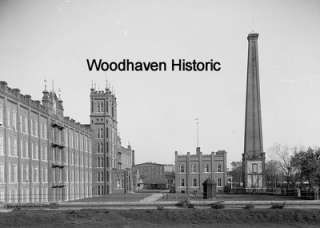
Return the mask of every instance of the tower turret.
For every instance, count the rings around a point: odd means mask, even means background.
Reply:
[[[90,118],[91,128],[93,132],[94,136],[93,147],[93,159],[96,161],[103,161],[99,165],[95,167],[93,177],[94,195],[103,195],[107,194],[112,193],[113,185],[112,171],[116,168],[117,164],[116,153],[118,143],[117,122],[117,118],[113,114],[116,101],[115,96],[113,95],[108,87],[106,87],[105,90],[96,90],[95,88],[91,88],[90,93],[90,101],[91,105],[90,112]],[[93,164],[97,165],[97,162],[93,163]]]

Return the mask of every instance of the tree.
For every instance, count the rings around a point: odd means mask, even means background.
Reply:
[[[292,152],[296,152],[297,151],[297,147],[295,147],[291,149],[286,145],[281,146],[280,144],[273,144],[275,145],[271,148],[269,153],[274,159],[279,161],[279,164],[282,172],[286,180],[286,190],[288,191],[290,183],[292,183],[294,182],[293,178],[295,173],[294,165],[293,167],[291,156],[292,158]]]
[[[294,166],[298,171],[298,175],[301,182],[308,182],[309,187],[315,186],[319,187],[320,185],[320,149],[313,149],[309,147],[306,151],[301,150],[301,151],[295,153],[293,156],[291,161]]]
[[[241,187],[240,183],[242,182],[242,162],[240,161],[234,161],[232,162],[231,163],[231,172],[230,170],[229,174],[232,178],[232,182],[234,187]]]
[[[265,167],[265,178],[267,187],[270,188],[275,189],[282,178],[282,171],[280,162],[276,160],[270,160],[266,162]]]
[[[231,164],[232,170],[234,170],[238,168],[242,167],[242,162],[240,161],[232,161]]]

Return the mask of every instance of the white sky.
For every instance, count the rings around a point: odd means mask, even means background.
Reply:
[[[32,1],[0,0],[0,79],[8,82],[10,87],[19,87],[23,94],[31,94],[33,99],[40,99],[44,77],[49,81],[54,80],[55,88],[61,88],[66,114],[83,123],[89,123],[89,91],[92,79],[97,83],[97,87],[104,88],[106,72],[89,72],[86,65],[86,58],[102,58],[108,61],[126,58],[134,60],[169,60],[173,58],[180,58],[206,60],[211,58],[222,62],[222,72],[191,72],[182,73],[172,72],[131,72],[107,73],[107,77],[116,89],[118,100],[118,117],[120,134],[124,143],[130,142],[136,150],[136,163],[150,161],[164,163],[174,163],[174,149],[182,153],[195,151],[196,142],[195,117],[200,118],[200,144],[204,154],[224,148],[228,153],[228,161],[240,160],[243,149],[247,52],[247,34],[253,30],[259,33],[259,47],[263,134],[265,152],[275,143],[294,145],[319,145],[320,119],[320,68],[320,1],[291,0],[245,1],[168,1],[164,0],[154,1],[70,1]]]

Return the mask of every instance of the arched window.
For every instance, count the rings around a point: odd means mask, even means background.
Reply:
[[[253,173],[257,173],[258,171],[258,164],[257,163],[253,163],[252,166],[252,171]]]
[[[98,128],[97,137],[98,138],[103,138],[103,134],[104,130],[103,128]]]
[[[100,105],[101,109],[101,112],[104,112],[104,102],[102,101]]]
[[[184,179],[183,177],[181,180],[180,186],[185,186]]]
[[[102,142],[101,143],[100,147],[100,151],[102,154],[104,150],[104,146]]]
[[[100,112],[100,102],[97,102],[97,112]]]

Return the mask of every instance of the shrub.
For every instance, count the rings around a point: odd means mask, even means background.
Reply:
[[[224,203],[223,205],[222,202],[216,202],[218,203],[214,203],[209,206],[213,209],[224,209],[225,207]]]
[[[17,205],[18,206],[13,207],[13,211],[20,211],[22,209],[21,206]]]
[[[194,205],[189,201],[191,200],[186,199],[184,200],[182,200],[175,204],[177,205],[174,205],[178,207],[189,208],[194,208]]]
[[[225,186],[223,191],[225,192],[223,193],[230,193],[231,192],[231,188],[230,185],[227,185]]]
[[[21,205],[19,204],[6,204],[5,203],[4,208],[8,209],[19,210],[21,209]]]
[[[50,203],[49,206],[50,209],[54,209],[58,208],[58,204],[56,203]]]
[[[254,209],[254,205],[252,204],[246,204],[244,207],[244,209],[249,209],[247,210]]]
[[[272,203],[270,208],[273,209],[283,209],[285,207],[285,203]]]
[[[161,205],[157,205],[157,210],[164,210],[164,207]]]

